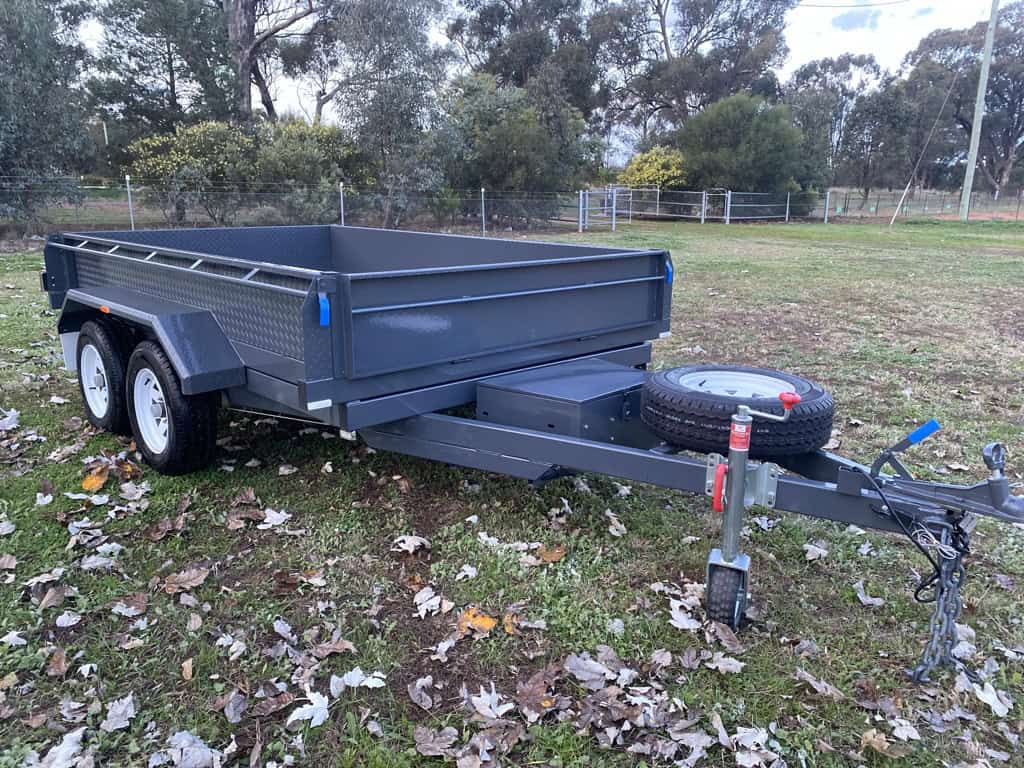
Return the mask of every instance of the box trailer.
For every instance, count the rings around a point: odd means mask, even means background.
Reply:
[[[916,596],[935,603],[931,639],[913,675],[923,680],[937,664],[958,664],[952,655],[964,557],[976,516],[1024,523],[1024,498],[1011,494],[1003,445],[990,443],[982,453],[991,474],[985,482],[963,485],[914,480],[898,456],[940,427],[929,421],[866,466],[825,451],[833,421],[833,399],[821,385],[790,373],[748,366],[695,365],[650,373],[651,343],[669,332],[674,268],[668,251],[403,232],[339,226],[298,226],[59,233],[48,238],[42,284],[55,310],[67,368],[78,371],[86,415],[97,427],[134,436],[144,458],[160,472],[182,473],[200,469],[214,459],[218,410],[223,407],[283,415],[356,432],[373,447],[519,477],[537,483],[574,472],[595,472],[705,495],[723,515],[721,546],[709,552],[706,605],[710,618],[739,627],[748,595],[749,560],[739,549],[744,512],[756,505],[907,535],[933,565]]]

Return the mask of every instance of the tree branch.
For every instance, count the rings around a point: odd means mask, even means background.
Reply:
[[[307,6],[288,17],[269,27],[265,30],[255,35],[254,39],[249,48],[250,53],[254,52],[261,44],[298,22],[307,17],[320,10],[321,6],[314,6],[311,0],[307,0]]]

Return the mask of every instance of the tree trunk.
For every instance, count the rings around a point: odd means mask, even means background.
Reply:
[[[258,61],[253,61],[252,66],[252,78],[258,89],[260,94],[261,102],[266,112],[268,119],[272,122],[276,122],[278,117],[269,86],[261,71]]]
[[[173,50],[169,39],[165,41],[166,48],[165,61],[167,69],[168,79],[168,91],[169,109],[174,114],[176,119],[181,110],[178,100]]]
[[[660,30],[662,46],[665,54],[666,60],[670,61],[674,58],[671,44],[671,40],[668,31],[668,22],[669,4],[668,0],[654,0],[653,7],[658,18]]]
[[[237,108],[239,121],[245,125],[252,122],[252,109],[251,86],[253,74],[256,9],[256,0],[223,0],[223,8],[226,20],[229,41],[234,49],[236,69]]]

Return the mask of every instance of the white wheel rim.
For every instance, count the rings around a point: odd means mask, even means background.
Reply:
[[[777,400],[781,393],[794,390],[794,385],[780,378],[771,375],[742,371],[718,370],[708,370],[691,372],[675,377],[669,374],[670,379],[675,378],[677,384],[692,390],[728,397],[750,399],[766,399]]]
[[[163,391],[157,378],[150,368],[142,368],[136,373],[133,384],[133,397],[134,409],[139,435],[151,452],[158,455],[166,449],[168,442],[168,413]]]
[[[103,418],[107,413],[109,406],[109,397],[108,378],[102,358],[96,347],[91,344],[85,344],[82,349],[79,362],[79,375],[87,407],[92,415],[97,418]]]

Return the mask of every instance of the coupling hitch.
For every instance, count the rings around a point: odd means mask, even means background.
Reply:
[[[708,456],[708,476],[706,490],[712,497],[712,508],[723,513],[721,547],[712,549],[709,554],[707,568],[707,600],[709,617],[737,629],[745,612],[750,559],[740,551],[740,539],[745,509],[754,504],[774,507],[779,468],[775,463],[748,462],[753,422],[755,418],[784,423],[790,418],[793,408],[802,400],[796,392],[783,392],[778,396],[784,407],[781,415],[759,411],[740,404],[731,418],[728,458],[713,453]],[[752,490],[748,493],[748,480]]]

